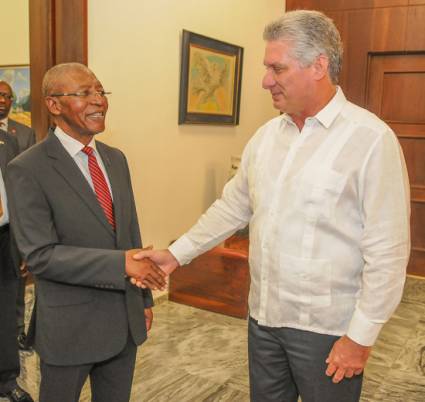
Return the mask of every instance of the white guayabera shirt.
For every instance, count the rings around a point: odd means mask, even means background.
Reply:
[[[170,246],[170,250],[182,265],[226,238],[236,229],[250,225],[250,261],[251,283],[249,302],[250,315],[262,325],[274,327],[289,327],[338,336],[345,334],[358,343],[365,345],[373,345],[382,326],[389,318],[401,299],[410,248],[409,227],[409,183],[403,155],[395,135],[387,125],[371,113],[347,101],[339,87],[336,96],[315,116],[307,119],[301,133],[287,114],[273,119],[260,128],[245,148],[240,168],[235,177],[225,186],[222,197],[213,204],[192,229]]]

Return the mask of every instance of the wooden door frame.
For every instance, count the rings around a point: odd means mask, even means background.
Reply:
[[[44,105],[41,87],[44,74],[53,65],[65,62],[79,62],[87,65],[88,60],[87,53],[87,0],[38,0],[29,2],[30,70],[31,108],[32,127],[36,130],[38,141],[46,135],[49,124],[48,113]]]

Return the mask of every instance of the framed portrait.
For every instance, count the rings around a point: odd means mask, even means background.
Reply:
[[[239,114],[241,91],[241,85],[243,53],[244,48],[184,30],[183,29],[179,110],[179,124],[203,124],[226,125],[237,125],[239,121]]]
[[[0,67],[0,81],[6,81],[12,88],[14,97],[9,117],[28,126],[31,126],[31,116],[30,93],[30,69],[29,65],[4,65]]]

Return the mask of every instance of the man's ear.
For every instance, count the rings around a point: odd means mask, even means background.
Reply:
[[[51,114],[55,116],[59,116],[61,113],[62,106],[58,100],[57,98],[51,97],[46,97],[45,99],[45,103],[47,108]]]
[[[313,64],[314,73],[314,77],[316,80],[320,80],[325,77],[328,73],[329,61],[328,57],[326,55],[320,54],[315,60]]]

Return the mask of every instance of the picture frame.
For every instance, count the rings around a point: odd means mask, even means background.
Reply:
[[[12,88],[14,97],[9,116],[11,118],[30,127],[31,125],[31,114],[30,91],[30,65],[18,64],[16,65],[0,65],[0,81],[6,81]]]
[[[239,46],[208,37],[185,30],[183,30],[182,39],[181,70],[178,124],[239,125],[243,54],[243,48]]]

